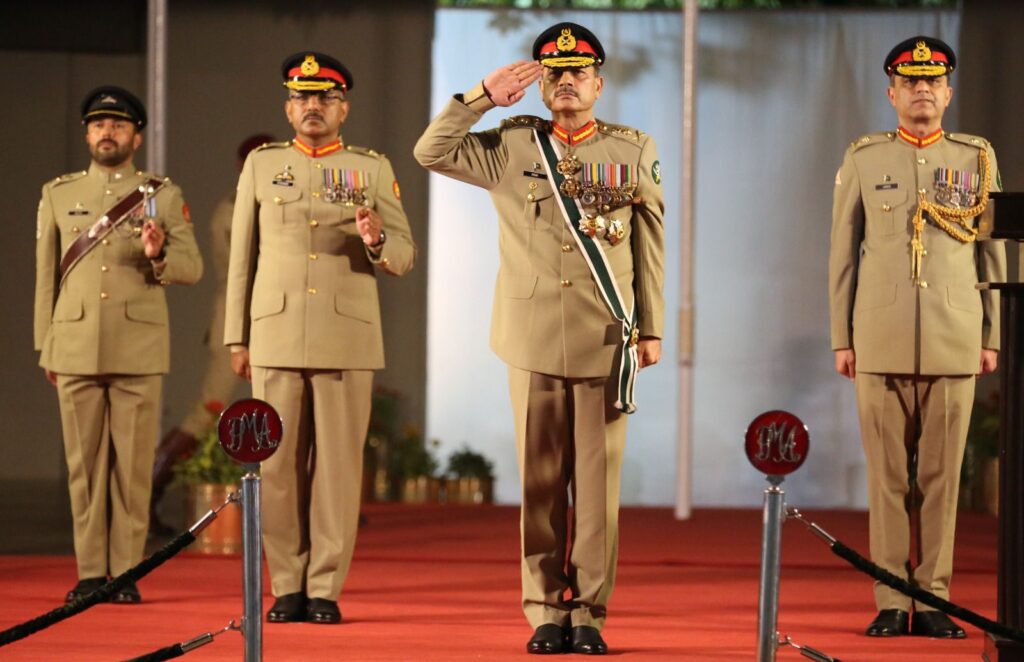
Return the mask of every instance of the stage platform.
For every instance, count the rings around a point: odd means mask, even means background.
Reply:
[[[386,660],[437,661],[526,659],[524,645],[531,632],[519,609],[518,508],[499,506],[425,506],[369,503],[364,509],[369,521],[360,531],[353,566],[340,601],[343,625],[263,624],[266,660]],[[755,660],[761,510],[701,509],[688,521],[676,521],[669,509],[627,508],[621,512],[621,549],[618,578],[604,634],[613,655],[636,660],[749,661]],[[145,602],[136,606],[102,605],[0,650],[0,660],[110,660],[130,658],[223,627],[241,614],[241,565],[239,556],[202,556],[183,552],[139,583]],[[906,637],[891,640],[869,639],[861,633],[874,614],[872,580],[849,567],[799,523],[791,521],[784,526],[779,631],[845,661],[961,661],[980,659],[984,634],[967,625],[967,640],[945,641]],[[57,607],[76,578],[71,556],[0,555],[0,630]],[[965,513],[959,519],[953,600],[992,619],[996,617],[996,519]],[[848,511],[809,511],[805,514],[862,554],[867,554],[867,514]],[[242,660],[242,637],[230,631],[183,660]],[[795,649],[781,649],[777,660],[805,660]]]

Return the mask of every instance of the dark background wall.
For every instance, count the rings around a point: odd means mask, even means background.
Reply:
[[[433,12],[432,2],[306,2],[173,0],[169,4],[167,173],[185,190],[203,255],[210,259],[208,218],[216,202],[234,189],[237,177],[234,162],[236,146],[251,133],[268,132],[282,139],[293,137],[283,113],[284,92],[279,73],[280,60],[292,52],[314,48],[337,56],[353,71],[352,110],[342,132],[346,143],[372,147],[388,155],[394,166],[419,252],[418,267],[403,279],[381,277],[387,367],[376,380],[404,395],[403,417],[422,426],[424,412],[427,233],[426,210],[427,175],[412,159],[411,148],[429,119],[429,66]],[[4,235],[0,245],[5,310],[0,319],[0,346],[3,350],[5,395],[0,401],[0,482],[31,482],[49,486],[58,499],[63,492],[63,454],[55,393],[42,376],[32,344],[35,214],[41,184],[60,174],[85,168],[89,164],[78,108],[87,91],[100,84],[120,84],[146,99],[145,2],[102,5],[41,1],[0,9],[0,86],[9,96],[0,107],[4,161],[0,190],[4,205]],[[203,338],[209,318],[213,279],[206,278],[196,286],[168,288],[172,320],[172,370],[165,383],[164,430],[177,423],[195,397],[203,366]],[[145,147],[135,165],[145,167]],[[31,498],[49,497],[48,487]]]

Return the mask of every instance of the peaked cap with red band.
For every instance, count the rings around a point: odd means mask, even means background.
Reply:
[[[283,61],[281,69],[285,87],[298,91],[322,91],[336,88],[346,92],[354,88],[354,83],[352,75],[340,61],[325,54],[312,51],[303,51],[289,56]]]
[[[944,42],[936,38],[924,36],[917,36],[902,41],[891,50],[884,62],[884,72],[889,76],[894,74],[906,77],[934,77],[947,75],[953,72],[956,66],[956,57],[952,48]]]
[[[551,68],[579,68],[604,64],[605,54],[603,47],[595,35],[586,28],[572,22],[561,22],[547,29],[539,35],[532,46],[532,57],[544,66]]]
[[[110,117],[131,121],[140,130],[146,126],[147,120],[146,110],[142,102],[131,93],[121,87],[113,86],[103,86],[90,91],[83,100],[81,106],[82,123],[85,124],[92,120]]]

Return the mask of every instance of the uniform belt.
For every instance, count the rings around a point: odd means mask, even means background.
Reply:
[[[61,259],[59,268],[61,284],[74,266],[93,248],[99,243],[112,231],[129,217],[133,211],[141,205],[147,197],[154,195],[164,184],[163,180],[151,178],[144,185],[137,188],[116,203],[103,214],[89,229],[78,236],[67,249]]]

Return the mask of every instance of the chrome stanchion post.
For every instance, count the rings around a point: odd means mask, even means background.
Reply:
[[[780,476],[769,476],[768,480],[771,485],[764,493],[763,531],[758,617],[758,662],[775,662],[778,644],[777,624],[782,527],[785,515],[784,492],[780,486],[784,479]]]
[[[262,562],[260,509],[261,505],[261,481],[258,471],[258,465],[249,464],[242,480],[243,536],[243,584],[244,598],[243,629],[245,645],[244,662],[260,662],[262,652]]]
[[[782,528],[785,518],[785,494],[781,487],[784,476],[798,469],[806,459],[809,443],[809,435],[806,427],[800,419],[788,412],[775,410],[760,414],[749,424],[745,437],[745,453],[753,466],[765,474],[770,485],[764,494],[763,531],[760,584],[759,590],[757,662],[775,662],[777,649],[781,644],[777,630]]]
[[[282,421],[272,406],[259,399],[244,399],[234,403],[224,410],[218,422],[218,437],[223,450],[236,461],[244,465],[245,473],[242,479],[241,504],[243,511],[243,616],[241,628],[244,638],[244,662],[260,662],[262,655],[262,541],[260,516],[261,504],[261,479],[259,473],[259,463],[267,459],[278,449],[283,433]]]

